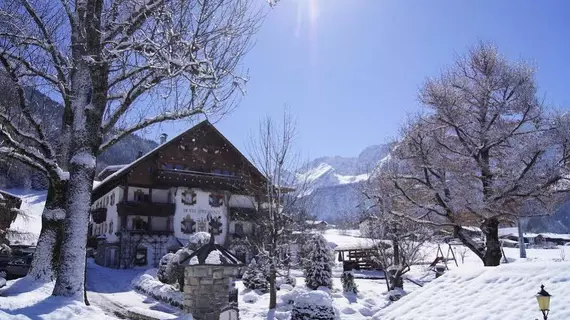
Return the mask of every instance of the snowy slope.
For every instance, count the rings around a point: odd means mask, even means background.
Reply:
[[[544,284],[547,291],[552,294],[550,319],[570,319],[570,262],[540,262],[520,262],[502,265],[495,268],[480,267],[458,268],[436,280],[430,283],[420,290],[415,291],[389,307],[375,314],[373,319],[382,320],[399,319],[397,320],[419,319],[418,314],[424,320],[438,319],[455,320],[509,320],[532,319],[541,317],[534,295],[540,290],[540,285]]]

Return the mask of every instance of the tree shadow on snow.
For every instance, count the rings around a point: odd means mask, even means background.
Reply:
[[[50,314],[59,309],[71,304],[75,301],[69,298],[57,297],[50,296],[32,305],[17,309],[3,311],[14,316],[19,315],[24,315],[32,319],[41,319],[40,316]]]
[[[0,296],[6,297],[9,296],[17,296],[20,294],[29,292],[34,290],[46,284],[46,281],[34,280],[29,277],[25,277],[14,280],[12,284],[8,286],[3,289],[0,289]]]
[[[353,293],[349,293],[345,292],[344,294],[343,292],[344,297],[352,304],[353,303],[357,303],[357,295]]]

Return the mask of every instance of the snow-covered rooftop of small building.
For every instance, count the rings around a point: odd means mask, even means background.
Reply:
[[[388,241],[368,238],[356,237],[352,235],[347,234],[345,235],[340,233],[343,231],[335,230],[327,230],[322,234],[327,241],[332,249],[336,251],[352,250],[365,249],[369,249],[374,248],[381,244],[390,246]]]
[[[321,223],[328,224],[326,221],[322,220],[306,220],[305,223],[310,225],[321,224]]]
[[[243,265],[243,262],[238,259],[235,255],[222,246],[215,243],[215,237],[211,236],[210,241],[199,248],[184,260],[180,261],[180,265],[234,265],[236,266]]]

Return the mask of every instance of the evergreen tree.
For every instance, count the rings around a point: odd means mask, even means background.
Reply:
[[[306,245],[306,254],[304,266],[304,271],[306,286],[309,288],[314,290],[321,286],[332,288],[332,269],[334,258],[333,253],[324,237],[320,234],[316,234]]]
[[[267,276],[262,265],[257,263],[255,259],[252,259],[246,270],[243,275],[242,278],[243,283],[246,288],[254,290],[260,290],[264,292],[268,290],[268,283]]]
[[[341,277],[342,287],[343,285],[343,291],[347,293],[352,293],[356,294],[358,291],[356,283],[355,283],[353,274],[349,271],[344,271]]]

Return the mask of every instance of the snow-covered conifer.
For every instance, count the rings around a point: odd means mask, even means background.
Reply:
[[[306,286],[309,288],[314,290],[321,286],[332,288],[332,279],[333,253],[326,240],[321,234],[317,234],[306,244],[306,254],[304,266],[304,271]]]
[[[358,291],[356,283],[355,283],[353,274],[349,271],[345,271],[341,276],[341,280],[343,288],[343,291],[347,293],[352,293],[356,294]]]
[[[264,271],[262,265],[257,263],[255,259],[252,259],[246,270],[243,275],[242,278],[243,283],[246,288],[254,290],[259,290],[265,292],[268,288],[268,283],[267,276]]]

